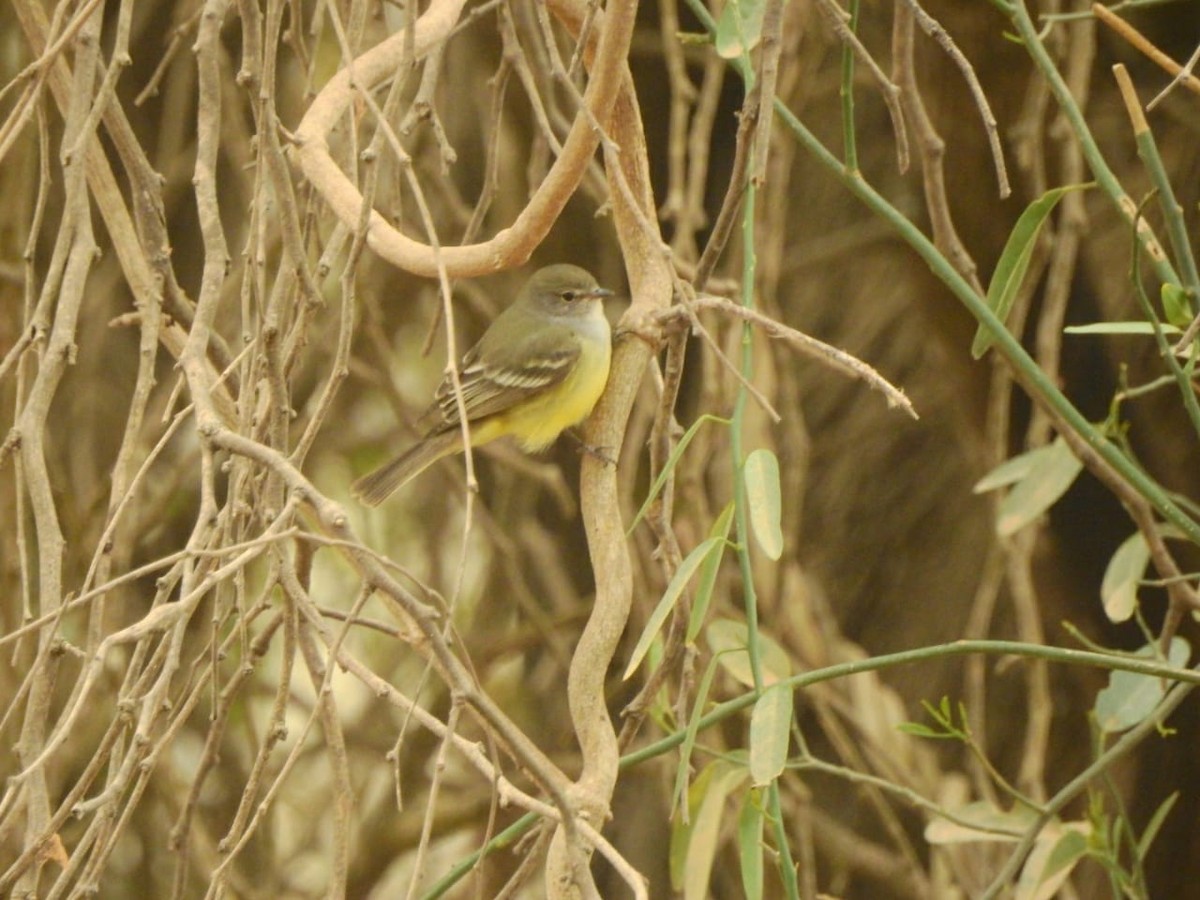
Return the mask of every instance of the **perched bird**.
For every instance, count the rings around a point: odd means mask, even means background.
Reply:
[[[574,265],[560,264],[539,269],[525,284],[514,303],[494,320],[477,344],[466,353],[459,367],[462,400],[473,448],[509,435],[526,451],[536,452],[550,445],[562,431],[586,419],[606,386],[611,357],[611,335],[602,300],[613,292],[600,287],[591,273]],[[427,416],[436,416],[436,422],[412,448],[354,483],[351,490],[361,501],[373,507],[441,457],[464,451],[459,403],[449,373],[437,389]]]

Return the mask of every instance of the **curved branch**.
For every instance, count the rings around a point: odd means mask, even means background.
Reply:
[[[638,334],[656,329],[655,314],[669,304],[673,279],[656,224],[644,133],[626,59],[636,16],[637,0],[613,0],[602,14],[593,14],[585,52],[589,59],[589,79],[579,111],[554,166],[512,225],[483,243],[434,249],[401,233],[373,210],[366,227],[367,245],[391,263],[421,276],[435,276],[440,262],[449,276],[475,276],[523,264],[542,241],[582,178],[604,131],[605,159],[612,190],[613,213],[634,299],[624,321]],[[587,865],[593,843],[582,823],[602,828],[616,783],[620,753],[604,697],[604,677],[628,618],[632,592],[631,566],[620,517],[615,470],[586,457],[582,465],[582,506],[596,581],[597,601],[571,664],[567,697],[583,757],[583,770],[570,795],[573,816],[565,816],[552,844],[546,872],[547,893],[596,895]],[[296,132],[296,158],[303,171],[341,221],[352,227],[359,223],[362,195],[331,158],[326,137],[361,90],[374,88],[393,74],[399,64],[428,55],[447,38],[463,7],[463,0],[437,0],[416,24],[406,52],[407,33],[396,33],[338,73],[316,97]],[[652,351],[644,340],[626,340],[617,347],[608,388],[588,426],[588,440],[598,446],[619,447],[635,393]],[[590,14],[583,0],[551,0],[550,10],[576,35]]]
[[[592,446],[619,448],[636,393],[653,351],[647,337],[658,333],[656,316],[671,303],[673,280],[668,253],[657,227],[645,137],[631,75],[621,59],[620,90],[610,108],[599,120],[606,131],[605,158],[614,221],[630,284],[632,301],[617,332],[629,335],[616,344],[607,389],[585,427],[584,440]],[[619,747],[605,699],[605,677],[629,617],[632,595],[632,568],[621,519],[616,468],[599,459],[585,455],[581,465],[581,506],[596,583],[596,595],[591,614],[572,659],[568,680],[568,702],[581,753],[583,770],[571,794],[581,817],[598,828],[607,817],[619,767]],[[546,889],[550,897],[571,896],[571,881],[579,896],[596,896],[589,874],[579,863],[591,849],[574,843],[582,836],[560,826],[551,844],[546,867]],[[630,34],[636,14],[636,0],[611,0],[603,15],[601,47],[610,46],[615,34]],[[550,0],[550,9],[573,34],[583,27],[588,7],[584,0]]]
[[[449,277],[473,277],[522,265],[543,240],[581,180],[600,140],[592,121],[606,122],[621,84],[632,31],[632,21],[628,27],[602,27],[591,65],[589,82],[584,97],[586,107],[578,113],[557,160],[513,224],[482,243],[435,248],[401,233],[376,211],[371,212],[367,226],[366,242],[380,257],[405,270],[426,277],[437,276],[439,256]],[[357,228],[362,210],[362,194],[329,155],[328,135],[361,91],[374,88],[393,75],[401,64],[425,57],[446,40],[461,13],[466,0],[436,0],[416,23],[412,46],[413,60],[406,56],[407,31],[399,31],[359,57],[331,78],[313,101],[295,133],[297,145],[293,155],[307,178],[344,224]],[[602,20],[626,18],[610,10]]]

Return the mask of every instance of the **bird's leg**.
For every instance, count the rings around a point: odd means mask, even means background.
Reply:
[[[598,447],[588,444],[582,437],[577,427],[567,428],[564,434],[568,435],[578,446],[581,453],[589,455],[603,463],[615,467],[617,463],[615,458],[611,454],[612,448],[604,447]]]

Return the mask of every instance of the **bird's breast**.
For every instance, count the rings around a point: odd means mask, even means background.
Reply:
[[[611,345],[605,324],[603,340],[587,335],[581,344],[581,354],[573,369],[562,382],[504,414],[506,421],[506,433],[513,434],[525,450],[535,452],[543,449],[553,442],[562,431],[580,423],[590,414],[606,385],[611,359]]]

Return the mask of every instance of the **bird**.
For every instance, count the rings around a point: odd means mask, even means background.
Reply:
[[[549,446],[563,431],[582,422],[591,412],[607,384],[612,348],[610,326],[603,308],[603,299],[613,296],[587,270],[571,264],[555,264],[539,269],[527,280],[514,302],[494,320],[477,343],[463,357],[458,367],[462,410],[450,372],[443,379],[424,418],[435,422],[411,448],[353,483],[351,492],[364,504],[376,506],[439,459],[464,450],[460,412],[465,411],[472,448],[510,435],[526,452],[538,452]]]

